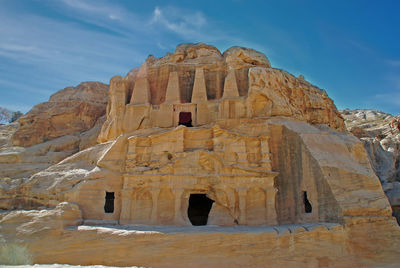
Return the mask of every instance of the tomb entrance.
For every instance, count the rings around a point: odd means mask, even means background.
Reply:
[[[183,125],[187,127],[193,127],[192,122],[192,113],[190,112],[180,112],[179,115],[179,125]]]
[[[188,213],[188,217],[192,225],[196,226],[207,225],[208,217],[210,211],[213,203],[215,202],[206,196],[206,194],[190,194],[189,200]]]

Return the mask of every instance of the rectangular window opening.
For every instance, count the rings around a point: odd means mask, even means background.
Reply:
[[[114,192],[106,192],[105,198],[105,202],[104,209],[105,213],[113,213],[114,211],[114,201],[115,197]]]
[[[311,213],[312,211],[312,206],[308,199],[307,194],[306,190],[305,192],[304,190],[303,195],[304,211],[306,213]]]

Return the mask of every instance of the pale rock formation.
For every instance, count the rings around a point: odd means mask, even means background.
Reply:
[[[55,206],[62,200],[70,200],[64,196],[71,194],[71,200],[76,200],[75,193],[71,190],[84,180],[88,181],[91,178],[97,179],[96,175],[100,170],[96,166],[97,162],[112,143],[104,143],[92,147],[77,153],[48,168],[43,167],[35,174],[28,179],[21,179],[17,180],[5,179],[0,180],[3,186],[0,202],[0,209],[6,209],[23,207],[26,208],[35,208],[39,206]]]
[[[200,126],[208,124],[220,119],[254,118],[268,116],[284,116],[306,121],[312,124],[326,124],[335,129],[344,130],[343,119],[325,92],[302,79],[297,78],[281,70],[272,68],[266,56],[254,50],[238,47],[230,48],[222,54],[214,47],[200,43],[200,44],[184,44],[177,47],[174,54],[168,54],[164,57],[159,59],[150,56],[140,68],[132,71],[124,78],[118,77],[111,78],[110,89],[110,100],[107,111],[107,119],[99,137],[100,142],[108,141],[117,137],[122,133],[126,133],[141,129],[156,127],[170,127],[179,125],[179,116],[180,112],[191,113],[193,126]],[[174,97],[171,102],[171,93]]]
[[[4,177],[15,178],[26,178],[33,174],[50,166],[77,152],[78,150],[80,141],[79,136],[71,135],[66,135],[47,142],[32,146],[27,148],[21,147],[6,147],[0,148],[0,178]]]
[[[11,145],[11,144],[10,140],[12,136],[17,130],[19,126],[19,123],[17,122],[13,122],[13,123],[6,125],[0,125],[0,147],[4,146],[5,145]]]
[[[7,211],[0,214],[0,240],[8,244],[19,243],[26,246],[35,263],[97,264],[126,266],[139,265],[158,267],[225,267],[240,266],[265,267],[266,263],[272,267],[369,267],[397,265],[400,261],[400,230],[392,216],[392,210],[361,141],[345,131],[343,119],[326,92],[281,70],[272,68],[264,55],[254,50],[234,47],[221,54],[215,47],[200,43],[179,45],[173,53],[159,59],[150,56],[140,68],[130,71],[126,77],[113,77],[110,82],[106,117],[98,139],[101,143],[78,152],[26,179],[1,181],[0,207],[4,209],[28,209],[49,208],[45,210],[21,211]],[[64,150],[82,142],[80,136],[65,136]],[[12,162],[22,156],[5,153],[2,160]],[[49,143],[42,150],[47,155],[56,144]],[[52,228],[43,228],[47,220]]]
[[[97,138],[105,119],[105,111],[107,99],[107,85],[96,82],[86,82],[74,87],[69,87],[56,93],[51,97],[49,102],[37,105],[29,112],[21,118],[22,126],[17,122],[0,127],[0,179],[6,180],[27,178],[36,173],[50,166],[59,162],[69,156],[97,144]],[[12,145],[17,144],[25,147]],[[17,181],[12,182],[14,185]]]
[[[226,51],[222,54],[229,69],[236,69],[247,68],[255,66],[261,66],[267,68],[271,67],[270,63],[267,57],[263,54],[253,49],[246,48],[242,47],[232,47]]]
[[[383,241],[392,240],[398,246],[398,234],[388,232],[395,227],[382,222],[374,221],[374,232],[380,233],[380,239],[374,241],[364,234],[370,231],[370,224],[361,221],[344,227],[340,224],[328,223],[253,227],[218,227],[214,226],[201,228],[165,226],[109,226],[71,225],[80,221],[80,213],[72,204],[62,203],[57,208],[51,210],[12,212],[0,218],[0,224],[5,227],[0,234],[0,239],[17,241],[26,248],[27,255],[31,255],[34,263],[66,263],[78,265],[86,265],[101,264],[111,266],[180,267],[238,267],[265,267],[266,263],[271,267],[396,267],[399,261],[399,256],[384,250],[386,245]],[[346,229],[352,227],[351,236]],[[1,263],[7,263],[7,259],[3,259]]]
[[[393,209],[395,215],[400,223],[400,168],[399,164],[400,158],[400,127],[399,129],[400,116],[395,116],[374,110],[345,110],[341,111],[348,129],[351,133],[362,140],[367,151],[373,168],[382,183],[385,192]]]

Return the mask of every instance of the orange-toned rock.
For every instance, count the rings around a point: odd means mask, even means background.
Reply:
[[[214,47],[200,43],[179,45],[174,53],[159,59],[150,56],[141,67],[130,72],[126,77],[116,76],[110,80],[110,94],[105,121],[98,139],[101,143],[78,152],[30,177],[15,183],[9,179],[1,180],[0,208],[36,208],[43,206],[50,209],[28,212],[8,212],[0,215],[0,224],[4,225],[0,238],[8,244],[21,243],[35,262],[69,263],[73,264],[136,265],[170,267],[225,267],[240,266],[263,267],[267,264],[273,267],[367,267],[397,265],[400,260],[400,230],[391,214],[392,210],[361,141],[344,130],[343,119],[325,92],[305,81],[304,77],[297,78],[281,70],[272,68],[265,55],[250,49],[233,47],[222,54]],[[46,157],[56,149],[75,148],[82,136],[69,135],[38,145]],[[18,163],[30,148],[25,148],[25,154],[15,154],[5,150],[0,160],[5,163]],[[53,229],[43,228],[47,220]]]
[[[281,70],[272,68],[266,56],[256,50],[239,47],[232,47],[222,54],[214,47],[200,43],[198,44],[184,44],[177,47],[174,53],[158,59],[150,56],[138,70],[131,71],[125,78],[117,77],[111,79],[110,88],[110,100],[107,112],[107,118],[99,137],[100,142],[117,138],[120,134],[142,129],[156,127],[170,127],[179,125],[179,116],[181,112],[191,113],[193,126],[205,125],[221,119],[254,118],[259,117],[284,116],[308,122],[312,124],[326,124],[335,129],[344,130],[343,119],[326,92],[312,85],[301,78],[297,78]],[[170,92],[174,92],[174,103],[171,102]]]
[[[68,87],[58,92],[51,96],[49,102],[42,103],[37,105],[30,111],[19,119],[20,127],[12,137],[12,142],[14,146],[19,146],[28,147],[37,144],[59,137],[75,133],[79,133],[90,129],[94,126],[98,118],[104,115],[108,96],[108,86],[98,82],[85,82],[75,87]]]

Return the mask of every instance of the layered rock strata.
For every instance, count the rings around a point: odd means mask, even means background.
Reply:
[[[400,116],[393,116],[389,114],[374,110],[344,110],[340,111],[345,119],[346,126],[351,133],[362,140],[369,156],[370,161],[375,172],[379,178],[392,207],[394,214],[400,223],[400,164]]]
[[[307,82],[302,78],[297,78],[290,74],[281,70],[272,68],[267,58],[262,54],[254,50],[240,47],[234,47],[229,49],[222,54],[214,47],[200,43],[195,45],[184,44],[177,47],[174,53],[159,59],[150,56],[141,67],[132,71],[124,78],[119,76],[112,78],[110,82],[110,101],[107,108],[107,118],[99,138],[100,143],[117,137],[122,133],[126,133],[141,129],[157,127],[167,128],[177,126],[179,122],[179,114],[183,112],[191,113],[194,127],[208,124],[220,119],[234,119],[273,116],[283,116],[305,121],[314,124],[326,124],[335,129],[344,129],[343,119],[325,92]]]
[[[34,145],[42,143],[55,138],[71,134],[83,132],[92,128],[100,117],[105,114],[105,109],[108,98],[108,86],[99,82],[85,82],[75,87],[69,87],[59,91],[50,97],[49,101],[44,103],[39,104],[18,120],[20,126],[12,137],[12,142],[14,146],[28,147]]]
[[[42,170],[56,163],[77,152],[95,145],[102,125],[105,120],[105,113],[108,96],[108,86],[98,82],[85,82],[75,87],[69,87],[59,91],[50,97],[49,102],[39,104],[18,120],[18,122],[0,127],[0,177],[2,185],[7,188],[12,188],[21,181]]]
[[[50,262],[79,264],[138,265],[167,267],[200,266],[217,267],[248,266],[263,267],[267,263],[274,267],[334,267],[395,265],[400,262],[400,230],[392,216],[391,207],[373,170],[362,142],[345,131],[343,119],[326,92],[281,70],[272,68],[264,55],[254,50],[234,47],[221,54],[215,47],[203,44],[185,44],[177,47],[174,53],[159,59],[150,56],[141,67],[133,70],[125,78],[118,76],[111,79],[105,122],[98,139],[101,143],[76,153],[15,185],[8,186],[1,194],[0,205],[8,209],[19,207],[35,209],[42,206],[45,210],[26,212],[4,212],[0,217],[0,223],[3,229],[0,238],[8,244],[16,243],[25,249],[36,263]],[[53,229],[43,228],[43,220],[49,220]]]

